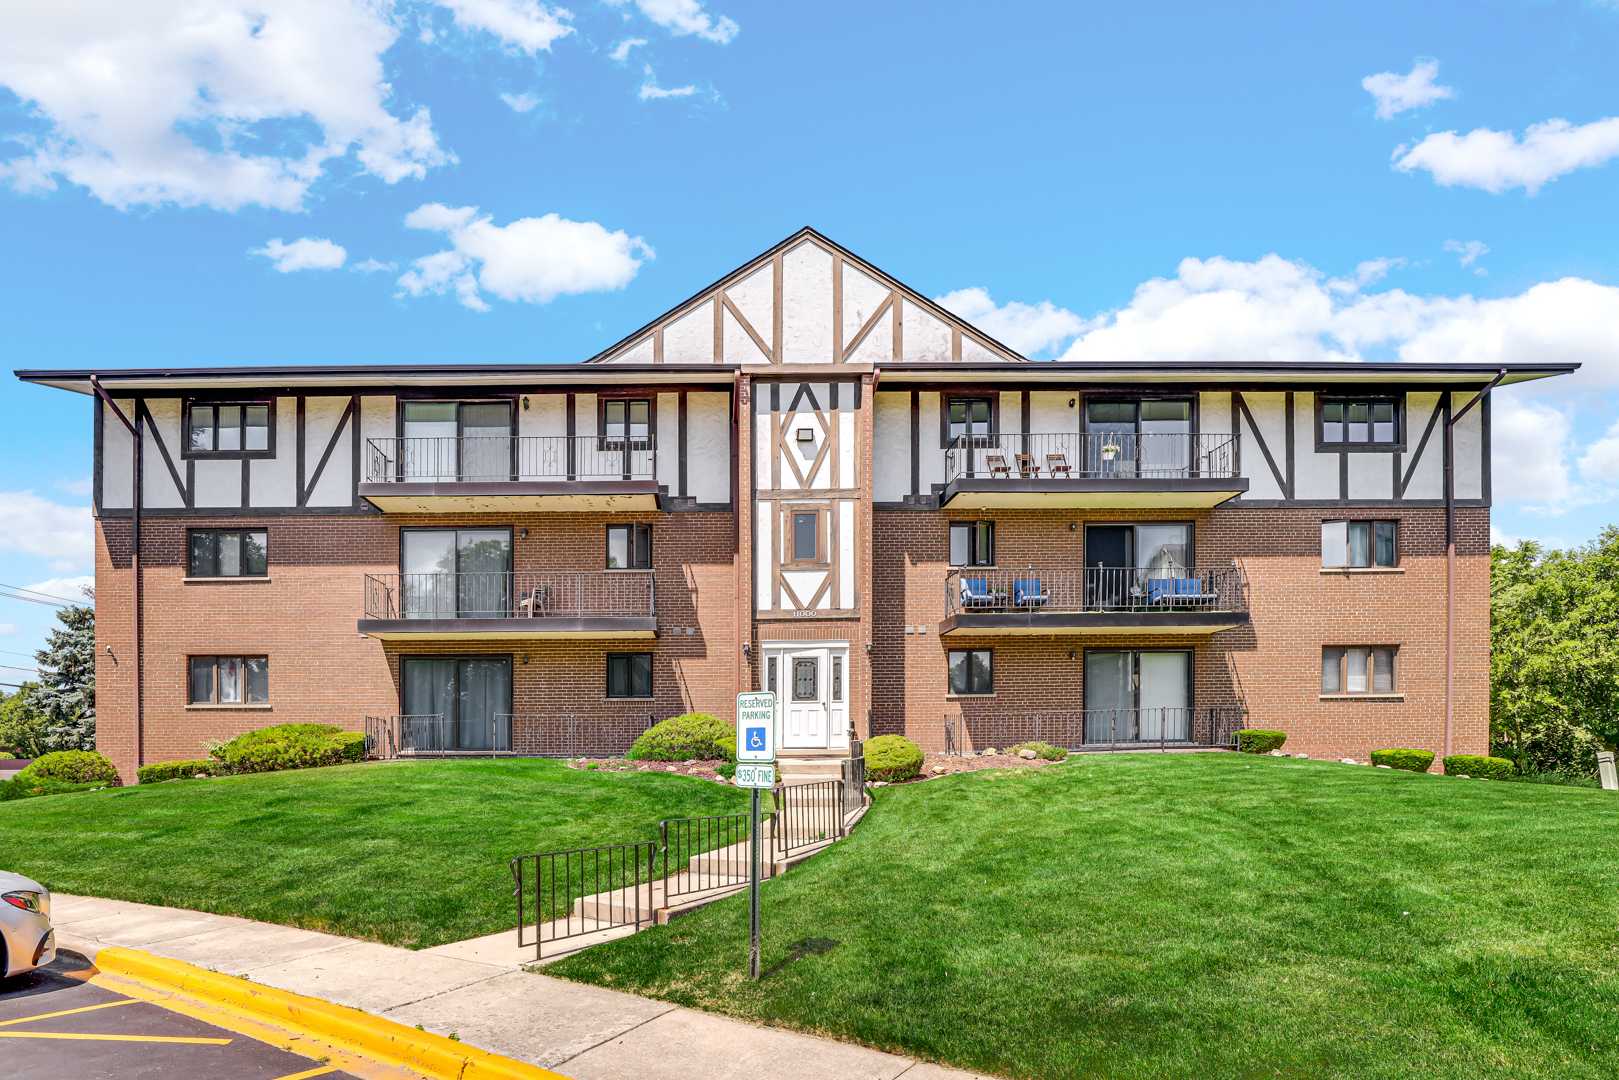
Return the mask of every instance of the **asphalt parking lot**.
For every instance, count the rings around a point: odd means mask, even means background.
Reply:
[[[0,981],[0,1061],[9,1080],[98,1080],[102,1078],[208,1078],[212,1080],[358,1080],[352,1074],[84,981],[94,972],[87,958],[59,949],[58,959],[45,969]]]

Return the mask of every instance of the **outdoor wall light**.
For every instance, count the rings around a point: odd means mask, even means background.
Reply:
[[[119,663],[111,645],[106,645],[105,650],[106,654],[111,657],[115,665]]]
[[[524,411],[528,411],[530,407],[529,397],[525,395],[522,398],[522,407]]]
[[[1075,407],[1076,402],[1076,398],[1070,398],[1068,405],[1071,408]],[[525,408],[527,407],[525,397]]]
[[[1077,531],[1077,523],[1070,522],[1070,532]],[[526,530],[525,533],[526,536]]]
[[[742,648],[744,656],[751,659],[752,653],[750,643],[743,643]]]
[[[1077,660],[1077,650],[1070,650],[1070,660]],[[525,656],[525,658],[525,664],[527,661]]]
[[[525,539],[529,536],[529,531],[526,527],[520,530],[520,537]]]
[[[807,427],[801,427],[796,430],[796,438],[799,443],[814,442],[813,431]]]

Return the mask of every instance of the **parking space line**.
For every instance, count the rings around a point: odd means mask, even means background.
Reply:
[[[227,1045],[233,1041],[228,1039],[189,1037],[144,1036],[112,1034],[66,1033],[0,1032],[0,1038],[46,1039],[69,1040],[199,1044]]]
[[[0,1021],[0,1027],[18,1024],[124,1005],[137,1003],[138,999],[130,998],[122,1000],[102,1003],[95,1005],[11,1020]]]
[[[338,1070],[336,1066],[324,1066],[306,1071],[287,1075],[275,1080],[302,1080],[327,1074]]]

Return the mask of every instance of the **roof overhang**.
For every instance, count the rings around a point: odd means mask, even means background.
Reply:
[[[1099,363],[1050,361],[1013,365],[995,363],[959,364],[885,363],[881,365],[881,390],[918,383],[1050,383],[1062,385],[1122,383],[1126,384],[1227,385],[1242,387],[1258,384],[1365,384],[1369,386],[1453,384],[1463,388],[1485,384],[1505,370],[1501,386],[1570,374],[1581,364],[1430,364],[1343,361],[1315,363],[1263,362],[1164,362],[1154,361]]]
[[[515,392],[538,387],[577,388],[585,392],[602,386],[713,385],[717,391],[732,387],[738,364],[637,365],[517,364],[441,365],[377,365],[277,366],[225,368],[19,370],[13,373],[22,381],[90,395],[92,376],[111,394],[118,395],[233,390],[304,392],[328,389],[334,392],[385,391],[397,388],[442,388],[459,391],[473,386]]]

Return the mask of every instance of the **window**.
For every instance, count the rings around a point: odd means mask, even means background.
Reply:
[[[398,447],[398,475],[415,480],[440,482],[505,480],[513,477],[512,402],[408,401],[401,403],[400,425],[404,440]]]
[[[985,695],[993,693],[993,650],[949,650],[948,658],[949,694],[954,695]]]
[[[237,530],[193,529],[188,533],[188,576],[196,578],[218,577],[263,576],[268,575],[267,552],[267,532],[263,530]]]
[[[1089,402],[1086,407],[1086,434],[1082,442],[1086,468],[1108,475],[1140,475],[1172,477],[1186,474],[1192,463],[1192,404],[1189,400],[1148,399],[1144,400],[1102,400]]]
[[[818,662],[815,658],[798,658],[793,661],[793,675],[792,694],[794,702],[819,701]]]
[[[840,703],[843,699],[843,661],[841,656],[833,656],[831,662],[832,678],[831,691],[831,700]]]
[[[194,656],[190,658],[189,685],[189,701],[193,704],[260,704],[268,702],[268,670],[266,657],[216,656]]]
[[[628,654],[609,654],[607,658],[607,698],[649,698],[653,697],[652,678],[652,653],[632,653]]]
[[[994,564],[994,526],[992,522],[981,521],[977,522],[950,522],[950,566],[990,566]]]
[[[651,526],[642,524],[628,525],[607,526],[607,549],[606,568],[630,568],[649,569],[651,565],[650,541]]]
[[[791,562],[812,563],[818,561],[819,511],[802,511],[792,513],[791,548]]]
[[[1397,523],[1393,521],[1322,521],[1322,567],[1397,567]]]
[[[603,437],[609,442],[621,442],[627,438],[633,442],[644,442],[650,438],[650,420],[651,408],[649,400],[608,400],[603,403]]]
[[[1321,694],[1392,694],[1397,692],[1396,669],[1398,647],[1332,647],[1323,647],[1322,657]]]
[[[244,403],[222,404],[193,402],[187,405],[185,458],[210,457],[239,458],[248,457],[273,457],[273,406],[269,403]]]
[[[975,436],[986,436],[992,433],[993,414],[991,399],[987,398],[949,399],[947,406],[947,443],[953,445],[960,439]]]
[[[505,618],[513,608],[511,565],[512,538],[510,529],[428,529],[406,528],[401,530],[401,572],[398,604],[404,618],[446,619],[457,618]],[[531,603],[540,598],[531,593],[520,599]]]
[[[1324,399],[1320,411],[1320,443],[1322,448],[1391,447],[1400,443],[1398,402],[1389,399],[1373,400]]]
[[[767,681],[766,690],[774,694],[777,690],[777,658],[774,656],[767,658]]]

